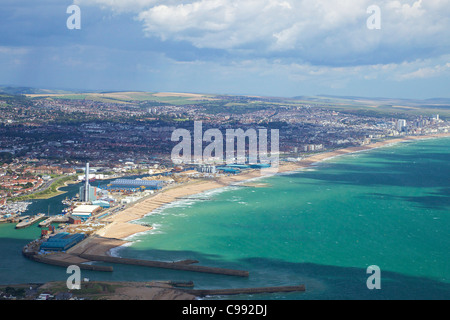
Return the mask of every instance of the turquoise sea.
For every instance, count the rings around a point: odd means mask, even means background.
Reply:
[[[202,265],[248,270],[250,278],[241,278],[130,266],[114,265],[114,273],[104,273],[83,271],[83,276],[95,280],[126,280],[130,281],[167,280],[193,280],[197,288],[223,288],[273,286],[306,284],[306,293],[271,294],[249,296],[215,297],[221,299],[450,299],[450,137],[402,143],[327,160],[305,170],[257,180],[268,185],[262,188],[229,187],[205,193],[164,207],[141,220],[154,226],[154,230],[133,236],[131,245],[114,250],[114,254],[126,257],[169,261],[183,259],[198,259]],[[20,248],[28,241],[40,235],[36,227],[16,231],[12,225],[0,225],[0,283],[40,282],[67,279],[64,269],[40,264],[26,260],[20,254]],[[369,290],[366,285],[367,277],[366,268],[376,264],[381,270],[381,290]]]

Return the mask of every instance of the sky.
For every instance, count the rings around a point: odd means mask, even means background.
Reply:
[[[54,89],[120,91],[134,90],[153,92],[186,92],[220,94],[257,95],[283,97],[329,95],[423,99],[441,97],[450,98],[450,0],[181,0],[0,0],[0,84]],[[74,3],[80,10],[80,29],[68,29],[67,20],[71,20],[73,12],[66,9]]]

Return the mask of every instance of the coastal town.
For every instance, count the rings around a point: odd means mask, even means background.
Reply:
[[[145,300],[143,315],[175,318],[248,318],[281,319],[286,314],[307,314],[300,302],[342,300],[450,300],[450,18],[450,0],[318,1],[294,0],[241,1],[237,0],[69,0],[22,1],[2,0],[0,6],[0,162],[0,305],[13,306],[30,301],[56,301]],[[33,315],[54,313],[44,306],[30,309]]]
[[[287,172],[307,167],[312,164],[337,155],[361,151],[396,142],[449,135],[450,120],[437,114],[376,114],[344,111],[324,105],[312,105],[304,102],[291,104],[276,99],[248,97],[218,97],[195,96],[197,100],[174,105],[161,102],[132,100],[127,103],[101,100],[14,96],[4,95],[0,100],[1,115],[0,122],[0,223],[14,223],[16,229],[40,226],[41,237],[24,246],[22,254],[36,262],[66,267],[75,264],[84,269],[111,272],[113,267],[92,265],[94,261],[143,265],[154,267],[248,277],[248,272],[195,265],[198,261],[163,263],[155,261],[133,261],[110,257],[109,250],[124,244],[129,236],[152,229],[151,225],[132,223],[161,206],[206,191],[229,186],[258,187],[257,183],[245,182],[262,175],[261,170],[270,168],[271,164],[257,163],[204,163],[193,160],[174,162],[170,155],[175,145],[172,134],[177,128],[195,132],[197,123],[203,124],[201,130],[216,129],[224,133],[229,128],[279,130],[279,167],[276,172]],[[76,186],[77,194],[61,201],[65,208],[60,212],[29,212],[28,208],[33,200],[51,199],[64,194],[61,190],[70,185]]]
[[[205,167],[196,163],[174,163],[170,154],[176,143],[171,139],[175,129],[185,129],[193,133],[196,122],[202,122],[202,130],[217,129],[223,132],[230,128],[279,130],[279,156],[282,162],[295,162],[314,154],[344,148],[368,145],[373,142],[403,137],[446,133],[450,128],[448,119],[436,113],[408,113],[413,107],[398,108],[398,114],[363,111],[333,107],[328,100],[321,102],[275,98],[236,96],[219,96],[188,94],[111,93],[111,94],[57,96],[51,95],[0,95],[0,222],[11,222],[26,210],[26,201],[48,198],[60,194],[59,189],[69,183],[79,183],[84,179],[85,165],[89,161],[92,169],[89,179],[105,180],[138,175],[156,175],[155,179],[163,179],[166,185],[193,179],[240,173],[239,168],[226,168],[218,166]]]

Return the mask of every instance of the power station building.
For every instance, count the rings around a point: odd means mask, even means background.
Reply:
[[[99,193],[100,189],[90,186],[89,181],[89,163],[86,164],[85,175],[85,179],[84,186],[80,187],[79,191],[80,199],[81,202],[91,202],[99,199],[100,195]]]
[[[99,191],[101,190],[96,187],[93,187],[89,185],[87,188],[88,188],[88,192],[86,195],[86,186],[82,186],[79,191],[80,199],[81,202],[90,202],[98,200],[100,196]]]

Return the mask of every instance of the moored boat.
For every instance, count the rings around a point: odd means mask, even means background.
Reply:
[[[41,220],[45,217],[45,214],[41,213],[38,214],[30,218],[28,218],[20,222],[16,225],[16,229],[19,229],[28,227],[37,222]]]

